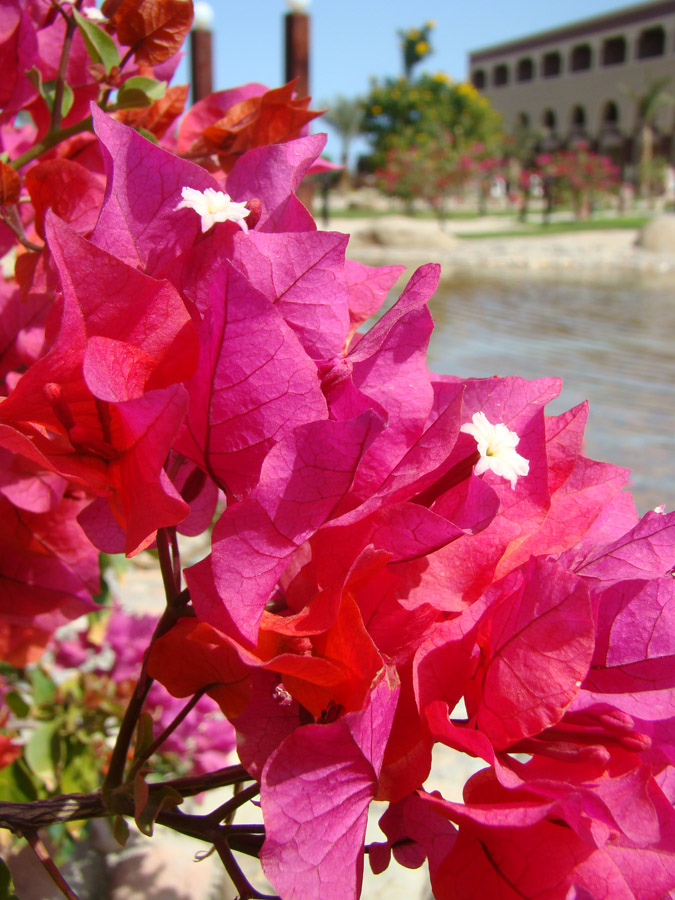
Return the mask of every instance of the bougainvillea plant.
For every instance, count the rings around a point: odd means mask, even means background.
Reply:
[[[436,899],[662,900],[675,892],[675,578],[675,514],[656,510],[640,518],[625,486],[627,471],[583,456],[586,405],[550,417],[545,405],[560,393],[560,380],[435,375],[425,363],[432,322],[427,307],[440,275],[435,264],[417,270],[393,306],[364,331],[403,269],[365,266],[346,257],[347,236],[319,230],[294,193],[321,153],[324,137],[300,133],[311,115],[289,87],[272,92],[257,84],[218,93],[195,105],[172,132],[181,94],[165,87],[190,20],[187,0],[108,0],[102,4],[7,0],[2,20],[3,70],[13,73],[2,89],[2,316],[0,653],[5,663],[29,672],[60,625],[95,610],[99,553],[132,555],[155,547],[167,605],[151,635],[99,788],[0,804],[0,825],[28,839],[67,898],[75,896],[40,842],[39,829],[53,823],[109,816],[121,841],[127,817],[148,834],[156,821],[214,846],[242,898],[262,897],[243,876],[235,852],[256,856],[281,900],[352,900],[360,896],[364,859],[378,873],[392,862],[417,868],[426,858]],[[155,754],[206,694],[226,716],[213,748],[235,730],[239,764],[164,779]],[[466,783],[462,804],[425,791],[435,742],[484,761],[485,767]],[[180,714],[156,727],[142,712],[154,680],[185,704]],[[207,533],[221,497],[208,557],[182,571],[176,535]],[[237,786],[230,800],[200,815],[181,810],[182,799],[224,784]],[[3,717],[2,764],[17,766],[16,697]],[[365,843],[366,816],[373,800],[386,802],[381,841]],[[259,793],[264,825],[233,821],[234,812]]]

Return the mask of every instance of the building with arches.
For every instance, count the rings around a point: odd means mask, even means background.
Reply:
[[[639,123],[635,96],[645,92],[656,79],[672,76],[671,91],[675,93],[675,0],[652,0],[609,13],[471,52],[469,58],[470,79],[504,117],[506,131],[513,132],[523,125],[541,129],[540,149],[553,149],[585,141],[594,149],[609,155],[625,169],[637,161]],[[675,164],[675,105],[662,110],[656,121],[655,151]]]

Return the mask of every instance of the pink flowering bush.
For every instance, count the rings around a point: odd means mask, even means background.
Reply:
[[[535,160],[535,167],[528,175],[536,174],[542,181],[546,180],[550,182],[551,199],[553,206],[563,202],[569,202],[577,218],[582,219],[588,217],[594,202],[609,195],[619,187],[619,167],[614,164],[610,157],[592,152],[584,142],[571,149],[539,154]]]
[[[307,107],[255,84],[214,95],[186,115],[175,139],[166,128],[161,147],[107,108],[107,95],[84,63],[74,102],[91,103],[91,133],[71,135],[52,119],[46,134],[16,131],[15,111],[45,102],[18,76],[1,123],[10,163],[3,164],[5,248],[19,245],[13,276],[1,283],[3,343],[0,415],[2,534],[0,648],[3,660],[20,668],[37,659],[59,625],[95,609],[99,552],[134,554],[155,548],[166,594],[166,609],[151,635],[100,788],[54,805],[48,796],[0,807],[0,821],[39,847],[36,825],[109,815],[121,840],[130,816],[149,834],[155,821],[214,845],[242,899],[262,896],[245,879],[232,851],[257,856],[282,900],[349,900],[360,896],[365,856],[376,873],[392,862],[417,868],[427,858],[435,898],[662,900],[675,892],[674,727],[675,513],[638,516],[626,485],[627,471],[582,455],[586,405],[552,417],[545,409],[562,388],[558,379],[466,378],[430,373],[425,358],[433,325],[427,306],[438,282],[438,266],[422,266],[376,324],[364,329],[402,272],[401,266],[369,267],[347,259],[347,236],[321,231],[294,193],[323,150],[323,135],[296,136]],[[173,7],[158,0],[105,3],[110,43],[146,72]],[[457,803],[425,790],[435,742],[486,762]],[[13,1],[2,47],[46,67],[38,49],[53,37],[40,4]],[[183,740],[214,754],[201,774],[159,781],[155,752]],[[127,678],[145,622],[119,625],[114,612],[107,637],[117,653],[111,679]],[[213,529],[208,557],[182,571],[176,532],[197,536],[209,530],[220,494],[227,502]],[[222,785],[240,785],[230,801],[202,815],[181,811],[182,798]],[[381,841],[365,844],[366,814],[372,801],[386,801]],[[182,714],[217,705],[230,722],[202,729]],[[236,810],[259,792],[264,826],[231,820]],[[110,46],[78,25],[72,55]],[[240,764],[223,768],[216,753],[234,732]],[[44,863],[67,897],[69,889],[48,856]],[[161,720],[142,715],[147,702],[165,707]],[[55,18],[69,31],[71,8],[59,7]],[[132,7],[146,24],[129,37]],[[158,700],[154,683],[182,702]]]

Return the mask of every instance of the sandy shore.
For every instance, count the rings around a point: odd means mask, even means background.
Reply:
[[[446,278],[456,273],[477,274],[489,272],[525,273],[542,277],[563,275],[581,278],[622,278],[629,274],[659,277],[675,274],[675,247],[671,253],[657,253],[637,246],[638,231],[631,229],[603,230],[545,235],[472,238],[459,236],[515,228],[518,224],[503,217],[487,216],[481,219],[449,221],[443,232],[434,220],[406,219],[401,216],[378,218],[349,218],[336,216],[330,220],[330,230],[350,233],[349,256],[365,263],[418,265],[428,261],[441,263]]]

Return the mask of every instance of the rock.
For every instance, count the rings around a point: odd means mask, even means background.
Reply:
[[[424,248],[430,250],[438,250],[454,248],[458,240],[448,233],[444,232],[435,220],[417,219],[404,216],[393,215],[374,219],[365,227],[353,232],[354,239],[360,242],[383,247],[393,247],[406,249],[415,248]]]
[[[653,252],[675,253],[675,214],[666,214],[654,218],[643,226],[636,241],[637,246]]]

